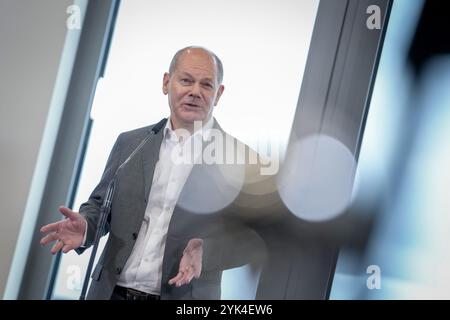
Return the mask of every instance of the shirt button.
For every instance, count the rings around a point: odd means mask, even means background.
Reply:
[[[138,235],[137,233],[133,233],[132,236],[133,240],[136,240]]]
[[[122,268],[120,267],[116,267],[116,272],[117,274],[121,274],[122,270]]]

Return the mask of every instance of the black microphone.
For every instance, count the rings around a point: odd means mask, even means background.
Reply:
[[[117,169],[111,181],[115,180],[116,177],[120,171],[135,155],[135,154],[139,152],[141,148],[145,145],[152,136],[157,134],[165,125],[167,121],[167,118],[165,118],[153,126],[150,132],[133,151],[129,156]]]
[[[155,135],[156,134],[164,127],[168,119],[167,118],[163,118],[163,119],[152,127],[151,131],[153,131]]]
[[[93,244],[93,247],[89,261],[83,285],[81,294],[79,300],[85,300],[87,288],[93,265],[98,247],[99,241],[103,233],[106,222],[111,210],[113,195],[114,197],[116,179],[118,174],[122,169],[142,148],[146,143],[164,127],[167,121],[167,118],[165,118],[153,126],[150,132],[140,143],[133,151],[123,163],[117,168],[112,178],[109,183],[100,211],[100,217],[98,221],[96,232]]]

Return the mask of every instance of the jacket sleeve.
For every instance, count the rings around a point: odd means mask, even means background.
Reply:
[[[98,221],[100,216],[100,211],[108,185],[115,173],[121,162],[121,149],[122,133],[117,139],[108,158],[104,171],[100,181],[91,194],[88,200],[80,206],[79,212],[87,220],[86,240],[85,245],[75,250],[78,254],[82,254],[85,250],[91,246],[94,240]],[[109,217],[108,217],[103,236],[109,232]]]

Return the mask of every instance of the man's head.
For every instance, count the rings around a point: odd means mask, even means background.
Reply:
[[[206,122],[212,115],[213,107],[216,106],[224,90],[224,86],[221,84],[223,77],[223,68],[220,59],[212,52],[204,48],[191,46],[180,50],[175,54],[170,66],[169,73],[165,73],[163,79],[163,93],[167,95],[171,112],[171,118],[174,129],[183,128],[193,131],[194,121],[201,121]]]

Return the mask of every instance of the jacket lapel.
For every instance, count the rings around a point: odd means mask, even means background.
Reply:
[[[152,184],[155,167],[159,159],[159,154],[163,136],[163,128],[159,132],[150,139],[143,148],[141,154],[143,166],[144,179],[145,185],[145,192],[144,194],[146,203],[148,198],[150,189]]]

